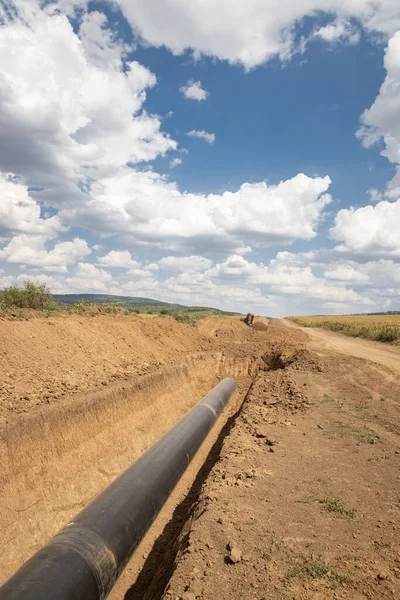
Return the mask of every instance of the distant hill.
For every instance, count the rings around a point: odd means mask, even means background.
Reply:
[[[58,302],[66,304],[74,304],[81,301],[86,301],[97,304],[102,303],[129,304],[167,306],[171,306],[171,304],[148,298],[123,296],[100,294],[53,294],[54,299]]]
[[[84,301],[97,304],[115,304],[143,312],[166,310],[170,313],[176,312],[185,314],[204,313],[212,315],[238,315],[241,313],[230,312],[203,306],[186,306],[179,304],[168,303],[149,298],[124,296],[97,294],[53,294],[55,301],[64,304],[75,304]]]

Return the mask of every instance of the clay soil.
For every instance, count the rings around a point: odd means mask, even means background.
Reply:
[[[197,365],[196,353],[218,355],[219,372],[229,376],[230,365],[237,365],[240,395],[222,420],[212,448],[194,462],[186,488],[160,516],[112,594],[113,600],[243,600],[400,599],[400,474],[400,404],[400,349],[381,344],[357,340],[319,330],[304,330],[280,320],[271,320],[267,329],[251,329],[236,319],[205,319],[194,328],[166,318],[147,320],[137,316],[109,315],[90,317],[72,316],[24,321],[0,321],[0,416],[8,430],[16,422],[74,403],[84,392],[89,400],[101,390],[121,389],[191,357],[192,364]],[[76,513],[71,497],[71,507],[53,524],[55,530]],[[209,379],[201,374],[192,396],[202,395]],[[124,426],[124,420],[115,419],[114,430]],[[248,359],[252,369],[242,371]],[[106,479],[96,482],[96,486],[107,485]],[[50,526],[42,536],[54,534]]]

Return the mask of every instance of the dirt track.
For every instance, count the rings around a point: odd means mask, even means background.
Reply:
[[[301,329],[306,332],[310,339],[307,346],[316,350],[331,350],[341,354],[365,359],[382,364],[396,371],[400,371],[400,348],[372,341],[349,337],[319,328],[302,328],[286,318],[283,323],[290,328],[294,328]]]
[[[3,535],[2,578],[8,575],[192,406],[221,376],[234,375],[240,387],[225,416],[214,430],[126,570],[111,596],[112,600],[200,599],[295,600],[400,598],[399,515],[400,410],[398,402],[400,386],[396,348],[347,338],[323,331],[288,327],[284,321],[272,321],[267,331],[253,331],[235,319],[207,319],[195,329],[163,318],[145,322],[138,317],[104,317],[15,322],[0,322],[2,406],[0,448],[6,460],[1,472],[0,512]],[[240,410],[246,391],[253,382],[250,394]],[[202,474],[194,478],[204,462]],[[75,381],[66,386],[69,376]]]

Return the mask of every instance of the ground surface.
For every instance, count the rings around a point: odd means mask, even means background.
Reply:
[[[202,493],[203,512],[193,525],[187,543],[164,598],[269,600],[292,599],[300,600],[400,598],[400,554],[399,550],[400,514],[399,471],[400,462],[399,351],[376,343],[369,344],[316,330],[287,329],[283,322],[272,322],[269,332],[285,355],[297,351],[297,359],[285,369],[260,373],[236,423],[224,443],[219,460],[211,471]],[[351,355],[373,358],[375,363]],[[394,370],[384,366],[389,361]]]
[[[83,390],[88,407],[100,389],[105,394],[93,419],[80,416],[58,450],[60,434],[42,447],[49,454],[31,477],[23,474],[25,437],[14,443],[20,462],[10,463],[9,479],[0,492],[0,501],[13,503],[1,526],[5,537],[2,567],[6,575],[18,561],[18,552],[32,553],[51,535],[138,454],[132,443],[140,442],[141,451],[167,428],[167,414],[176,419],[217,379],[230,373],[238,379],[239,393],[211,439],[199,454],[112,593],[112,600],[196,600],[270,600],[293,599],[300,600],[400,598],[400,473],[400,348],[351,338],[316,329],[303,329],[285,321],[271,320],[268,330],[252,330],[236,319],[205,319],[194,328],[168,319],[145,320],[134,316],[71,317],[0,322],[0,404],[4,436],[16,426],[29,438],[29,422],[38,427],[58,411],[64,415],[59,427],[66,427]],[[37,494],[42,488],[50,491],[41,503],[19,507],[18,498],[26,500],[28,491]],[[184,377],[188,367],[171,375],[169,368],[187,358],[197,372],[193,380]],[[173,397],[175,376],[181,386],[179,406],[166,405]],[[142,396],[139,404],[129,397],[129,388],[138,380]],[[43,523],[48,523],[32,544],[22,545]],[[68,506],[63,506],[63,490],[71,491]],[[152,408],[142,403],[153,396],[159,398]],[[258,367],[258,372],[241,408],[241,403]],[[186,389],[194,397],[185,405]],[[59,487],[51,489],[51,472]],[[11,438],[4,437],[6,453]],[[139,409],[132,422],[129,412]],[[103,414],[110,400],[113,409]],[[92,423],[102,427],[99,435]]]

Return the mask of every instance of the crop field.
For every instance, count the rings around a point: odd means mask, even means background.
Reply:
[[[400,314],[398,315],[356,315],[334,316],[319,316],[289,317],[293,322],[306,327],[318,327],[337,332],[354,337],[360,337],[372,340],[384,342],[393,342],[400,341]]]

